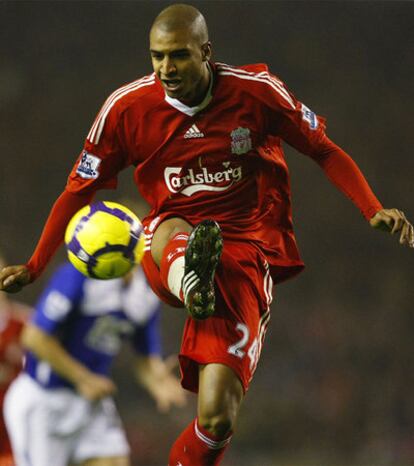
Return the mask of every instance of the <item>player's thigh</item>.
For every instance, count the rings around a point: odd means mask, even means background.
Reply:
[[[170,239],[174,237],[177,233],[184,232],[189,232],[192,230],[192,226],[182,218],[175,217],[171,217],[166,219],[161,222],[155,231],[152,239],[151,246],[151,253],[155,262],[159,267],[164,249]]]
[[[248,390],[258,363],[263,345],[267,327],[270,317],[270,304],[272,296],[272,283],[267,263],[256,249],[249,246],[225,242],[224,247],[221,266],[216,274],[216,313],[208,319],[200,321],[188,319],[185,326],[179,358],[183,376],[182,381],[183,388],[196,392],[199,388],[199,375],[198,366],[213,363],[220,363],[232,369],[242,383],[245,392]]]
[[[76,466],[130,466],[130,461],[128,457],[124,456],[120,456],[116,457],[112,457],[94,458],[89,459],[77,464]]]

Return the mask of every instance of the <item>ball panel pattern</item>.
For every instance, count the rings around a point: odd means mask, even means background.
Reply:
[[[69,223],[65,235],[65,241],[69,259],[80,272],[90,277],[102,279],[109,279],[125,275],[134,265],[142,260],[145,242],[142,224],[133,212],[118,203],[102,201],[86,206],[76,213]]]

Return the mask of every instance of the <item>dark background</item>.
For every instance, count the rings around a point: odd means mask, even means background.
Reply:
[[[326,180],[314,162],[288,148],[287,155],[292,177],[293,205],[297,236],[307,268],[300,277],[275,289],[272,318],[257,374],[242,409],[235,437],[223,466],[414,465],[413,296],[414,252],[398,245],[397,238],[371,230],[356,208]],[[344,2],[195,1],[208,20],[216,60],[236,65],[263,61],[315,112],[328,117],[328,135],[354,157],[384,206],[398,207],[414,218],[413,198],[414,2]],[[0,245],[12,263],[24,262],[30,256],[54,199],[59,195],[99,107],[114,89],[151,71],[147,36],[152,19],[168,2],[149,1],[125,2],[20,2],[0,1]],[[150,398],[131,380],[131,353],[124,351],[114,370],[120,390],[119,405],[129,431],[135,465],[164,466],[170,444],[195,413],[193,396],[187,409],[163,417],[157,414]],[[166,307],[163,317],[163,334],[166,354],[178,351],[184,314]],[[17,297],[32,304],[57,262],[64,258],[62,249],[43,277]],[[100,195],[105,199],[136,195],[130,171],[121,175],[120,190]]]

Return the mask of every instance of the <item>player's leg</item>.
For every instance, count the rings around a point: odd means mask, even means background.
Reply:
[[[205,220],[192,228],[190,224],[181,218],[168,218],[160,224],[154,233],[151,243],[151,256],[160,269],[160,278],[164,286],[168,290],[180,300],[184,302],[187,310],[194,318],[201,319],[209,317],[214,311],[215,298],[214,287],[214,273],[219,261],[223,244],[219,226],[213,220]]]
[[[130,466],[130,461],[128,457],[124,456],[121,456],[117,457],[94,458],[92,458],[81,462],[79,466]]]
[[[200,367],[199,376],[198,417],[183,431],[174,444],[170,452],[169,466],[175,466],[179,463],[183,466],[216,466],[220,464],[227,446],[230,441],[232,432],[243,397],[243,387],[241,381],[231,368],[222,364],[208,364]]]
[[[234,426],[244,394],[242,384],[239,378],[231,368],[223,364],[218,364],[212,363],[200,367],[199,374],[198,416],[199,426],[208,431],[214,436],[222,438],[227,436]]]
[[[170,466],[184,465],[213,466],[219,465],[236,419],[244,393],[249,387],[259,360],[270,315],[270,305],[272,298],[272,282],[269,267],[259,250],[252,244],[226,241],[220,267],[216,276],[217,295],[217,308],[214,315],[206,320],[187,319],[184,331],[180,353],[180,361],[183,387],[199,393],[198,418],[183,431],[175,443],[170,453]]]

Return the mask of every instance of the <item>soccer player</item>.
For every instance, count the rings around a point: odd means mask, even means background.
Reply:
[[[263,64],[238,67],[212,62],[207,26],[202,14],[192,6],[177,3],[163,10],[154,21],[150,33],[150,50],[154,72],[115,91],[105,102],[88,133],[84,147],[71,173],[65,190],[54,204],[35,252],[27,264],[5,268],[0,276],[3,289],[13,292],[37,278],[62,240],[64,229],[71,215],[91,200],[99,188],[115,188],[119,171],[129,166],[135,166],[135,183],[152,210],[144,221],[147,237],[147,251],[143,266],[154,292],[172,306],[184,306],[190,315],[185,325],[180,356],[183,387],[198,393],[198,416],[179,436],[170,451],[169,466],[195,466],[218,465],[230,440],[236,417],[257,365],[270,315],[273,285],[296,275],[303,269],[292,226],[289,176],[281,144],[285,142],[312,158],[330,179],[359,209],[371,227],[397,233],[401,244],[414,247],[413,227],[400,210],[383,208],[354,161],[327,137],[325,120],[295,98],[282,81]]]
[[[23,352],[20,342],[20,334],[27,319],[31,312],[31,308],[22,303],[8,298],[7,294],[0,292],[0,466],[13,466],[13,461],[12,452],[3,416],[3,406],[5,394],[10,384],[17,375],[21,369]],[[4,267],[5,261],[0,253],[0,268]]]
[[[67,262],[57,270],[38,302],[31,320],[23,331],[22,341],[27,351],[24,370],[11,385],[6,395],[4,406],[5,418],[17,466],[65,466],[72,464],[103,466],[129,466],[129,449],[124,431],[111,395],[115,392],[116,387],[108,375],[112,360],[120,350],[122,340],[130,338],[137,353],[134,369],[137,378],[155,400],[160,411],[166,411],[173,405],[184,405],[185,393],[178,380],[160,356],[160,341],[158,327],[160,302],[148,286],[142,269],[138,268],[123,278],[108,280],[96,280],[85,277]]]

